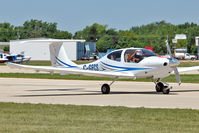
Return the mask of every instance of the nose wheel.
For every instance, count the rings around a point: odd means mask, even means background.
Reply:
[[[162,82],[158,82],[155,87],[157,93],[158,92],[162,92],[164,87],[164,84]]]
[[[162,92],[164,94],[169,94],[170,93],[170,89],[173,87],[170,86],[166,83],[165,82],[166,85],[163,84],[163,82],[158,82],[157,84],[156,82],[155,90],[156,88],[156,92]]]
[[[164,93],[162,94],[169,94],[170,92],[170,88],[167,87],[169,86],[164,86],[164,88],[162,92]]]

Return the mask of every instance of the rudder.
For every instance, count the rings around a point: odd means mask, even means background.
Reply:
[[[78,65],[74,63],[70,60],[69,59],[67,55],[63,46],[63,42],[54,42],[52,43],[51,43],[49,47],[50,53],[50,57],[52,66],[55,67],[59,67],[61,66],[64,67],[62,66],[67,67],[75,67]]]

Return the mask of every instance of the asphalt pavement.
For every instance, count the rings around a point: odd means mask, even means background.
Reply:
[[[0,78],[0,102],[6,102],[29,103],[59,104],[87,105],[102,106],[118,106],[135,107],[158,108],[168,108],[199,109],[199,84],[184,83],[180,86],[176,83],[170,83],[173,87],[169,95],[165,95],[161,93],[157,93],[154,88],[155,84],[151,82],[138,82],[116,81],[111,87],[111,93],[106,95],[102,94],[100,88],[103,83],[109,83],[112,81],[105,81],[71,80],[64,80],[42,79],[34,79]]]

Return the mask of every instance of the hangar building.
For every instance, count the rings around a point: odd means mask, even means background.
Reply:
[[[15,40],[11,40],[10,43],[10,53],[13,54],[19,54],[23,52],[25,56],[30,56],[32,61],[33,60],[42,61],[46,61],[50,60],[50,57],[49,46],[52,42],[53,41],[63,41],[63,45],[70,60],[79,60],[84,56],[91,56],[96,51],[96,47],[95,43],[87,42],[84,41],[86,40],[81,40],[57,39],[50,39],[42,38],[38,38],[36,39],[31,39]]]

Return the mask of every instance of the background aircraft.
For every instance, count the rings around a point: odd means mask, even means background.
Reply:
[[[179,65],[179,61],[172,56],[168,41],[166,41],[167,49],[170,55],[170,58],[161,58],[151,51],[143,48],[129,48],[119,49],[112,52],[100,59],[91,63],[87,64],[78,65],[73,62],[69,60],[63,46],[62,47],[63,41],[52,41],[49,47],[52,66],[51,67],[41,66],[36,66],[22,65],[11,63],[8,64],[8,66],[17,68],[32,69],[39,71],[46,71],[52,73],[57,72],[61,74],[74,74],[94,76],[101,76],[112,77],[115,79],[109,84],[106,83],[101,86],[101,92],[104,94],[110,94],[110,87],[117,79],[121,77],[126,78],[134,78],[132,79],[141,78],[150,78],[155,84],[155,88],[157,92],[163,92],[163,94],[169,94],[171,87],[168,83],[162,81],[162,79],[170,75],[174,71],[178,83],[180,86],[181,82],[179,72],[190,71],[195,70],[199,70],[199,66],[194,67],[184,68],[178,70],[177,67]]]

